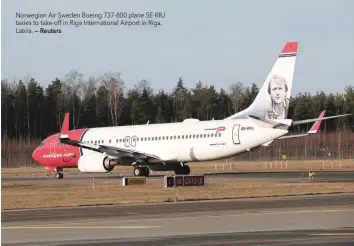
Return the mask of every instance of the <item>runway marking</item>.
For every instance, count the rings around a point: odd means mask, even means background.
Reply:
[[[334,209],[330,210],[306,210],[284,211],[271,211],[255,213],[228,214],[226,212],[219,215],[207,215],[211,213],[206,211],[204,216],[186,216],[186,214],[182,217],[174,217],[152,218],[145,218],[125,220],[116,220],[94,221],[68,222],[59,223],[41,224],[29,225],[25,225],[25,227],[34,227],[39,226],[46,227],[66,225],[92,224],[113,223],[139,222],[142,220],[156,221],[173,220],[188,219],[213,218],[219,218],[226,215],[229,217],[254,216],[267,215],[292,214],[303,213],[318,213],[341,212],[354,212],[354,209]],[[194,214],[193,211],[189,213]],[[204,212],[199,212],[202,213]]]
[[[159,228],[164,226],[51,226],[47,225],[49,226],[6,226],[1,228],[4,229],[11,230],[20,229],[140,229]]]

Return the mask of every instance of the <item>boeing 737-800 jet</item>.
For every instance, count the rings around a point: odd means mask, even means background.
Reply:
[[[42,141],[33,153],[33,159],[47,167],[51,172],[56,171],[56,178],[63,178],[62,168],[78,167],[81,172],[103,173],[112,171],[115,165],[128,165],[134,167],[134,176],[149,176],[150,170],[159,171],[173,171],[177,174],[190,174],[190,168],[187,164],[188,162],[207,161],[228,158],[263,145],[267,145],[274,140],[293,137],[299,137],[313,133],[286,136],[291,125],[313,122],[346,115],[323,117],[322,113],[319,118],[297,121],[293,121],[287,118],[298,44],[297,42],[287,42],[253,103],[246,109],[222,120],[199,121],[198,119],[187,119],[182,122],[174,123],[153,124],[111,127],[104,127],[69,130],[69,113],[66,113],[60,133],[55,134]]]

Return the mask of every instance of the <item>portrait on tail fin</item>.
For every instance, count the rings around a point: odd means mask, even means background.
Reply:
[[[298,42],[287,42],[278,56],[274,64],[263,83],[257,95],[249,107],[226,118],[227,119],[247,119],[250,115],[266,119],[287,119],[291,93],[293,84],[293,79],[295,70],[297,53]]]
[[[265,119],[285,119],[287,116],[290,100],[289,96],[288,95],[288,86],[287,82],[285,78],[279,75],[273,75],[270,80],[268,86],[268,93],[270,97],[271,101],[271,104],[269,108],[266,112],[264,116]]]

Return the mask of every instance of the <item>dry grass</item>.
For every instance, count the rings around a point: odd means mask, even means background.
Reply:
[[[238,181],[234,182],[221,181],[217,182],[211,182],[202,187],[194,187],[164,188],[162,184],[150,184],[139,186],[128,186],[124,187],[117,184],[97,183],[93,189],[92,184],[45,184],[41,185],[37,184],[2,184],[2,209],[32,208],[45,207],[70,206],[104,204],[115,204],[138,203],[192,200],[250,197],[273,196],[304,194],[326,193],[349,192],[354,192],[354,183],[316,183],[316,181],[305,181],[294,183],[264,182],[260,181],[243,182]]]
[[[208,162],[201,162],[189,163],[192,172],[197,173],[231,172],[241,172],[258,171],[262,172],[267,171],[307,171],[311,170],[316,171],[321,170],[352,171],[354,170],[354,160],[349,159],[347,160],[335,160],[331,161],[327,160],[326,161],[318,160],[302,160],[298,161],[294,160],[284,161],[274,161],[270,162],[258,161],[238,161],[232,162],[228,161]],[[20,167],[18,168],[2,168],[2,172],[3,176],[20,176],[34,174],[45,174],[45,169],[42,167]],[[112,173],[113,174],[118,174],[122,172],[132,172],[132,167],[128,167],[116,166]],[[71,172],[75,173],[79,172],[77,168],[69,168],[64,170],[65,173]]]

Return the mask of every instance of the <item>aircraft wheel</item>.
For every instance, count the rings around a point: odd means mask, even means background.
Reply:
[[[56,179],[62,179],[64,175],[62,174],[64,173],[57,172],[55,175]]]
[[[188,165],[184,165],[183,168],[183,174],[189,175],[190,173],[190,167]]]
[[[141,176],[143,171],[140,167],[136,167],[134,170],[134,175],[137,176]]]
[[[175,169],[175,174],[178,175],[186,175],[190,174],[190,168],[189,166],[185,164],[182,168],[182,166],[179,166],[179,167]]]
[[[150,169],[147,167],[145,166],[141,168],[144,170],[142,176],[148,177],[150,173]]]

